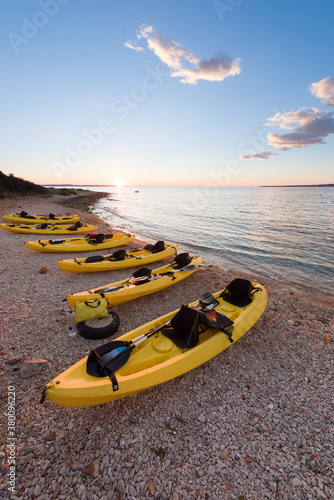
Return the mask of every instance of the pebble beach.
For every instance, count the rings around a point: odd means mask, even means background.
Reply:
[[[111,340],[94,341],[68,335],[66,295],[111,283],[130,276],[132,269],[88,274],[65,273],[56,263],[65,254],[33,252],[24,245],[25,241],[41,237],[0,231],[1,280],[0,379],[1,423],[0,452],[2,479],[0,498],[24,499],[119,500],[142,499],[191,500],[334,499],[334,382],[333,378],[334,330],[334,297],[321,294],[321,286],[312,292],[241,271],[205,265],[185,280],[170,288],[114,308],[120,318],[120,327],[114,338],[196,299],[205,292],[216,292],[238,277],[261,283],[268,291],[268,302],[265,312],[252,329],[237,342],[207,363],[169,382],[121,400],[102,405],[82,408],[59,407],[46,398],[42,405],[39,400],[44,386],[58,374],[88,354],[92,348]],[[0,200],[0,215],[22,211],[35,214],[80,214],[81,222],[97,225],[98,232],[110,233],[113,228],[90,212],[90,206],[102,193],[76,196],[31,197]],[[22,365],[35,359],[44,360],[41,372],[28,378],[22,376]],[[15,425],[9,425],[9,400],[15,409]],[[124,249],[142,248],[145,242],[136,239]],[[171,261],[173,257],[148,266],[153,269]],[[85,257],[94,254],[85,252],[74,256]]]

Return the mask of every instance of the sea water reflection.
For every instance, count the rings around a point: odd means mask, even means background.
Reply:
[[[94,212],[110,222],[113,226],[131,231],[140,237],[153,241],[160,239],[179,244],[181,249],[200,254],[208,262],[243,271],[248,271],[273,277],[288,283],[298,283],[309,287],[320,286],[326,293],[331,293],[334,271],[334,250],[333,223],[334,189],[317,187],[275,188],[176,188],[147,187],[132,188],[127,187],[119,191],[115,188],[109,188],[111,194],[110,199],[102,199],[95,205]]]

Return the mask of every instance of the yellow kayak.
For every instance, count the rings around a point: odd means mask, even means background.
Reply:
[[[213,302],[207,297],[201,301],[197,301],[163,316],[123,335],[114,341],[94,349],[84,358],[53,379],[44,389],[41,402],[47,397],[56,404],[63,406],[76,407],[96,405],[119,399],[160,384],[189,371],[207,361],[223,351],[245,334],[260,318],[266,307],[267,295],[265,288],[257,283],[251,283],[253,288],[248,303],[244,306],[240,306],[241,302],[235,299],[236,295],[231,293],[227,289],[219,291],[212,296]],[[191,323],[186,327],[186,319],[191,317]]]
[[[77,252],[101,250],[116,247],[130,242],[134,240],[135,236],[130,234],[121,233],[117,234],[104,234],[101,233],[97,234],[93,234],[83,237],[75,238],[42,240],[30,241],[26,241],[25,244],[30,249],[41,252]]]
[[[79,220],[79,215],[70,215],[64,216],[51,214],[47,215],[31,215],[24,212],[15,213],[4,215],[3,218],[5,220],[12,223],[25,224],[38,224],[42,223],[55,224],[64,224],[74,223]]]
[[[75,224],[71,225],[54,225],[45,223],[41,224],[22,225],[12,224],[7,224],[1,223],[0,228],[10,232],[28,234],[63,234],[84,233],[88,233],[96,230],[96,226],[81,224],[78,220]]]
[[[159,246],[157,252],[154,248],[155,245],[148,245],[144,249],[130,252],[119,252],[110,255],[100,256],[94,256],[86,258],[70,259],[62,259],[57,261],[58,266],[65,271],[76,273],[84,273],[106,271],[142,266],[150,263],[155,262],[177,253],[179,249],[178,245],[166,244],[162,242],[156,242],[158,243],[162,243],[161,250]]]
[[[76,302],[81,302],[100,299],[102,293],[107,299],[109,308],[161,290],[175,284],[189,276],[201,265],[203,261],[200,257],[190,256],[186,266],[178,268],[174,262],[151,271],[144,268],[137,271],[130,278],[93,289],[69,295],[66,298],[68,303],[73,307],[75,307]]]

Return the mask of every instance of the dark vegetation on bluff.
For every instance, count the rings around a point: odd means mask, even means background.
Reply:
[[[66,188],[48,188],[23,179],[16,177],[12,174],[7,175],[0,171],[0,199],[9,198],[18,198],[26,196],[43,195],[47,197],[52,196],[58,194],[62,196],[68,196],[73,194],[77,194],[77,190]]]
[[[7,198],[19,196],[38,195],[48,194],[48,189],[44,187],[14,176],[15,175],[7,175],[0,171],[0,198]]]

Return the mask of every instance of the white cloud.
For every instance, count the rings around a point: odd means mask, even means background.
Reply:
[[[277,126],[281,129],[286,130],[291,130],[291,132],[283,134],[270,133],[267,135],[268,145],[283,149],[284,150],[303,147],[315,144],[325,144],[324,138],[330,134],[334,133],[334,112],[323,112],[316,108],[300,108],[300,110],[288,112],[284,114],[278,113],[267,119],[267,125],[271,125]]]
[[[153,31],[153,27],[152,26],[148,26],[144,24],[142,24],[137,32],[137,38],[146,38],[146,40]]]
[[[311,84],[309,88],[312,94],[321,99],[322,103],[329,106],[334,106],[334,78],[328,77],[312,84]]]
[[[148,48],[154,52],[161,60],[171,68],[175,70],[181,70],[183,64],[186,62],[193,64],[199,63],[199,59],[195,58],[192,53],[188,50],[182,49],[178,43],[174,41],[164,38],[157,34],[154,38],[150,38],[147,40]]]
[[[311,120],[321,116],[322,112],[315,108],[307,108],[303,107],[296,111],[292,111],[282,114],[277,112],[274,116],[267,119],[267,125],[274,125],[278,126],[283,129],[294,129],[296,123],[303,125]]]
[[[143,52],[144,50],[144,48],[139,46],[135,46],[132,42],[128,41],[129,42],[124,42],[124,45],[128,48],[129,48],[138,52]]]
[[[239,155],[239,159],[244,160],[255,160],[253,159],[262,160],[267,160],[272,156],[278,155],[275,153],[265,150],[267,151],[263,151],[260,153],[254,153],[250,155]]]
[[[180,83],[197,84],[199,80],[214,81],[222,81],[226,78],[241,73],[239,58],[233,60],[226,54],[221,52],[214,57],[207,59],[201,59],[197,57],[188,49],[184,48],[177,42],[161,36],[156,32],[152,26],[141,25],[137,33],[138,39],[145,39],[149,48],[163,63],[167,64],[172,71],[170,76],[175,77],[180,77]],[[125,45],[130,48],[135,48],[131,42],[127,43],[131,45]]]
[[[172,77],[181,77],[181,82],[183,83],[196,84],[200,79],[210,81],[222,81],[229,76],[232,76],[241,73],[240,64],[240,58],[233,60],[225,53],[220,53],[216,56],[205,60],[203,59],[198,61],[194,68],[182,68],[176,71],[171,74]]]

